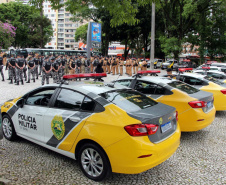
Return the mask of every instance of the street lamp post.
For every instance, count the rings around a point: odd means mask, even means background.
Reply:
[[[150,65],[151,69],[154,69],[154,62],[155,46],[155,3],[152,3],[152,13],[151,28],[151,41],[150,56]]]

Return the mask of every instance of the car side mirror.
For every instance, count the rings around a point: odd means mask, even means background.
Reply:
[[[76,104],[77,105],[81,105],[83,103],[81,101],[77,101]]]
[[[22,98],[17,102],[17,106],[21,108],[23,108],[24,104],[25,104],[25,100],[26,99]]]

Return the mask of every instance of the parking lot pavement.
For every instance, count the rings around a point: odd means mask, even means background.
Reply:
[[[147,171],[140,174],[131,175],[121,174],[114,174],[107,180],[100,183],[94,182],[86,178],[82,173],[79,168],[77,161],[75,161],[30,142],[23,139],[19,139],[14,142],[10,142],[4,139],[0,141],[0,179],[4,179],[9,181],[9,184],[93,184],[165,184],[174,184],[172,185],[183,184],[226,184],[226,136],[225,132],[226,122],[226,111],[217,112],[215,121],[209,126],[201,131],[190,133],[182,133],[181,140],[181,145],[173,156],[163,163]],[[9,99],[17,97],[38,86],[41,84],[40,79],[36,83],[26,84],[22,86],[9,85],[8,82],[0,82],[1,87],[0,90],[0,104]],[[119,77],[110,75],[104,81],[110,81]]]

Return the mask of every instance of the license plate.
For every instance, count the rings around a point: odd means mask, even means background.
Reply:
[[[162,133],[164,133],[172,128],[172,126],[171,122],[168,122],[166,123],[162,125],[161,124],[161,129]]]
[[[210,108],[212,106],[212,102],[208,102],[207,104],[207,108]]]

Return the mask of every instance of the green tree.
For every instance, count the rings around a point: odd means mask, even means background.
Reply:
[[[12,24],[6,23],[2,23],[0,20],[0,49],[4,48],[7,49],[12,45],[12,43],[14,40],[16,28],[11,25]]]
[[[201,62],[204,62],[204,57],[205,55],[209,55],[212,59],[217,55],[219,54],[220,56],[225,57],[226,49],[226,44],[225,46],[226,40],[226,18],[225,14],[226,10],[226,2],[221,0],[216,0],[206,1],[202,0],[204,1],[199,1],[193,4],[187,4],[186,11],[188,12],[192,12],[192,16],[196,18],[195,21],[194,30],[188,34],[188,39],[186,40],[194,45],[196,45],[200,46],[199,49],[199,53],[201,60]],[[191,7],[193,7],[192,9],[191,11]]]
[[[22,3],[18,2],[9,2],[11,3],[6,3],[0,4],[0,21],[4,22],[9,21],[13,26],[17,28],[16,33],[15,42],[14,40],[13,46],[18,47],[27,47],[29,46],[40,47],[40,43],[38,44],[34,44],[34,38],[38,36],[36,35],[41,35],[38,39],[44,38],[45,39],[43,43],[44,45],[48,42],[49,42],[50,38],[53,34],[51,23],[46,17],[41,18],[39,11],[36,9],[28,5],[23,5]],[[45,32],[41,33],[40,28],[41,23],[42,25],[41,20],[44,24],[45,22],[44,27]],[[32,35],[35,34],[36,36]]]
[[[75,36],[75,41],[77,41],[77,42],[81,40],[83,43],[86,43],[87,39],[87,36],[88,24],[84,24],[86,25],[83,25],[76,29]]]

